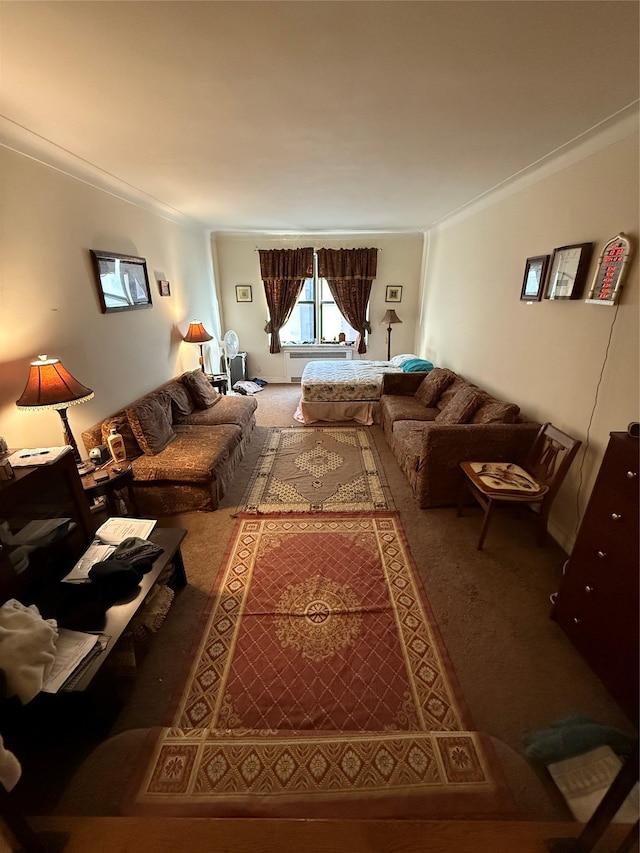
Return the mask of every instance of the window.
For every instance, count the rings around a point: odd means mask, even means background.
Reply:
[[[357,333],[342,316],[332,296],[326,280],[317,275],[317,257],[314,253],[314,276],[305,280],[298,300],[287,323],[281,328],[280,337],[283,345],[300,344],[310,344],[324,342],[338,342],[340,333],[344,333],[346,342],[355,342]]]

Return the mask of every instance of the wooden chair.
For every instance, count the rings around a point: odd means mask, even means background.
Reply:
[[[520,466],[506,462],[461,462],[460,466],[465,476],[458,500],[458,517],[462,514],[466,496],[469,492],[485,510],[484,518],[477,549],[481,551],[495,505],[504,503],[517,504],[539,505],[538,526],[538,545],[544,545],[546,540],[547,522],[552,503],[581,444],[579,440],[574,439],[549,423],[544,423],[540,429],[524,463]]]

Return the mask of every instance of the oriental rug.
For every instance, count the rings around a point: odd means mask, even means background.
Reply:
[[[243,500],[242,511],[257,514],[292,512],[328,512],[387,511],[395,508],[369,430],[363,427],[302,427],[298,428],[274,428],[269,431],[259,462]]]
[[[236,526],[184,687],[176,703],[171,726],[153,732],[131,797],[123,808],[126,814],[300,817],[445,817],[503,815],[510,805],[493,758],[490,741],[473,730],[396,514],[343,515],[330,516],[243,517]]]

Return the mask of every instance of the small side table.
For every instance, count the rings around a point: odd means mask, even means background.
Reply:
[[[112,462],[107,466],[82,476],[82,482],[84,490],[90,502],[97,497],[105,496],[107,500],[107,507],[110,515],[116,516],[120,515],[116,499],[116,493],[122,490],[126,491],[128,504],[135,516],[139,515],[136,499],[132,487],[134,477],[131,464]],[[108,473],[110,479],[98,482],[95,481],[95,474],[101,472]],[[116,472],[117,467],[122,469]]]
[[[222,394],[226,395],[228,390],[228,385],[227,378],[226,374],[215,374],[213,375],[208,375],[207,377],[211,385],[218,390]]]

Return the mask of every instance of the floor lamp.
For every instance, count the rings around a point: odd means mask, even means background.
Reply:
[[[62,422],[65,443],[71,446],[76,464],[80,473],[84,473],[92,467],[82,460],[67,418],[67,406],[86,402],[94,397],[94,392],[76,380],[66,369],[57,358],[48,359],[46,355],[40,355],[37,360],[31,362],[29,376],[24,391],[15,404],[20,408],[35,410],[48,409],[57,410]]]
[[[391,340],[392,324],[402,323],[402,321],[393,309],[388,309],[379,324],[387,324],[387,340],[388,346],[387,357],[387,361],[389,361],[391,357]]]
[[[194,320],[190,325],[184,340],[186,342],[199,344],[200,348],[200,354],[199,361],[202,371],[205,373],[203,349],[203,343],[208,342],[214,338],[205,330],[203,325],[200,321]]]

